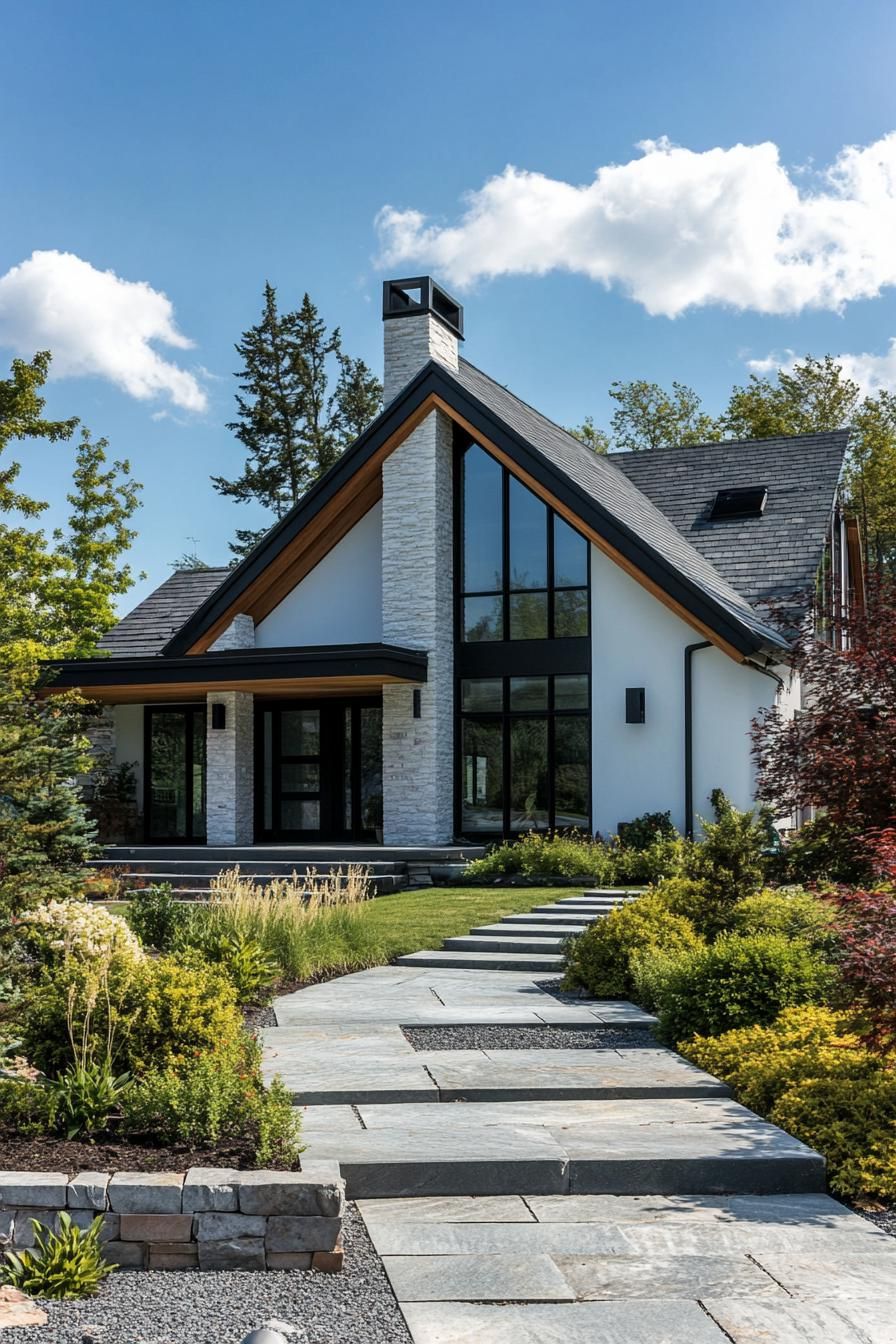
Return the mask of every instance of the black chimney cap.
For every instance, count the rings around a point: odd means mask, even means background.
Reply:
[[[383,287],[383,320],[414,316],[423,313],[432,313],[459,339],[463,340],[463,307],[428,276],[385,281]]]

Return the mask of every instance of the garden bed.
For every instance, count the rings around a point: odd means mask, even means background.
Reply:
[[[35,1171],[53,1171],[73,1175],[85,1170],[124,1170],[136,1172],[154,1172],[195,1167],[225,1167],[238,1170],[257,1169],[253,1146],[249,1140],[234,1140],[211,1148],[182,1145],[153,1146],[121,1141],[102,1141],[90,1142],[53,1136],[0,1138],[0,1170]],[[279,1170],[300,1169],[269,1160],[264,1164],[266,1168]]]

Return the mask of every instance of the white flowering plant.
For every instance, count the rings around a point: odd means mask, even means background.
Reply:
[[[71,958],[90,963],[109,964],[112,960],[137,961],[144,955],[138,940],[124,918],[98,906],[75,900],[52,900],[21,916],[18,922],[19,930],[32,951],[44,962],[56,962]]]

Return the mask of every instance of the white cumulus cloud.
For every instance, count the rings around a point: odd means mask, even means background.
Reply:
[[[461,288],[503,274],[541,275],[558,269],[578,273],[609,286],[618,285],[651,313],[674,317],[691,307],[723,305],[770,314],[792,314],[811,308],[838,310],[851,300],[873,297],[896,280],[896,131],[867,146],[843,148],[831,165],[821,171],[788,170],[773,142],[693,151],[662,139],[640,143],[641,155],[624,164],[601,166],[590,183],[572,184],[510,165],[468,195],[457,223],[437,224],[418,211],[385,205],[376,218],[383,266],[427,265]]]
[[[865,394],[874,394],[881,390],[896,391],[896,338],[891,338],[887,350],[883,353],[866,352],[856,353],[839,353],[832,356],[836,363],[841,366],[845,375],[859,386]],[[804,358],[791,349],[781,351],[773,351],[762,357],[746,359],[746,363],[750,371],[760,376],[774,375],[779,369],[789,371]]]
[[[37,251],[0,277],[0,343],[29,358],[38,349],[49,349],[53,356],[53,376],[97,375],[106,378],[133,397],[143,400],[163,396],[182,409],[199,413],[207,408],[207,396],[197,377],[159,354],[156,344],[179,350],[191,349],[193,343],[177,329],[172,301],[143,281],[128,281],[109,271],[101,271],[75,255],[54,250]]]

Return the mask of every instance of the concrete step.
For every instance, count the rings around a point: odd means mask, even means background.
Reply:
[[[470,935],[450,937],[443,941],[443,950],[454,952],[469,952],[554,953],[561,956],[564,940],[563,936],[545,937],[535,937],[517,936],[508,928],[504,935],[476,936]]]
[[[513,1194],[610,1194],[614,1195],[789,1194],[825,1192],[824,1160],[805,1145],[723,1096],[696,1099],[580,1100],[485,1103],[334,1106],[309,1107],[304,1111],[303,1136],[309,1158],[339,1160],[349,1198]]]
[[[244,846],[184,845],[126,845],[105,847],[102,858],[114,864],[130,864],[140,861],[174,860],[209,861],[230,866],[252,862],[280,862],[297,865],[306,864],[324,865],[354,863],[425,863],[430,865],[468,861],[483,854],[485,847],[475,845],[417,846],[392,846],[371,844],[333,843],[304,844],[261,844]]]
[[[423,967],[440,967],[454,969],[504,970],[523,971],[543,971],[547,972],[562,969],[563,959],[560,955],[511,952],[456,952],[439,950],[412,952],[396,959],[396,965]]]
[[[350,865],[346,863],[274,862],[269,860],[254,862],[228,863],[212,860],[142,860],[122,865],[98,858],[90,866],[101,873],[112,869],[126,876],[164,875],[167,881],[189,877],[199,879],[206,879],[237,867],[243,875],[269,880],[273,877],[287,878],[296,873],[301,876],[314,871],[321,873],[342,870],[344,874]],[[372,874],[404,874],[408,870],[405,864],[366,861],[358,866],[369,869]]]
[[[584,923],[576,924],[553,923],[546,921],[542,923],[515,921],[508,920],[471,929],[468,936],[472,938],[487,938],[508,935],[529,939],[541,939],[548,940],[569,938],[584,932],[588,925]]]
[[[629,900],[634,899],[643,894],[644,888],[631,889],[613,888],[594,888],[582,891],[581,896],[588,898],[611,898],[617,900]]]
[[[501,923],[511,925],[544,925],[549,927],[565,925],[577,927],[587,926],[600,916],[593,913],[571,912],[565,912],[557,907],[545,907],[541,909],[535,909],[530,912],[506,915],[502,918]]]
[[[564,906],[553,904],[547,904],[534,907],[530,913],[555,917],[560,921],[581,922],[585,919],[599,918],[608,913],[612,907],[598,908],[583,905],[575,906]]]

